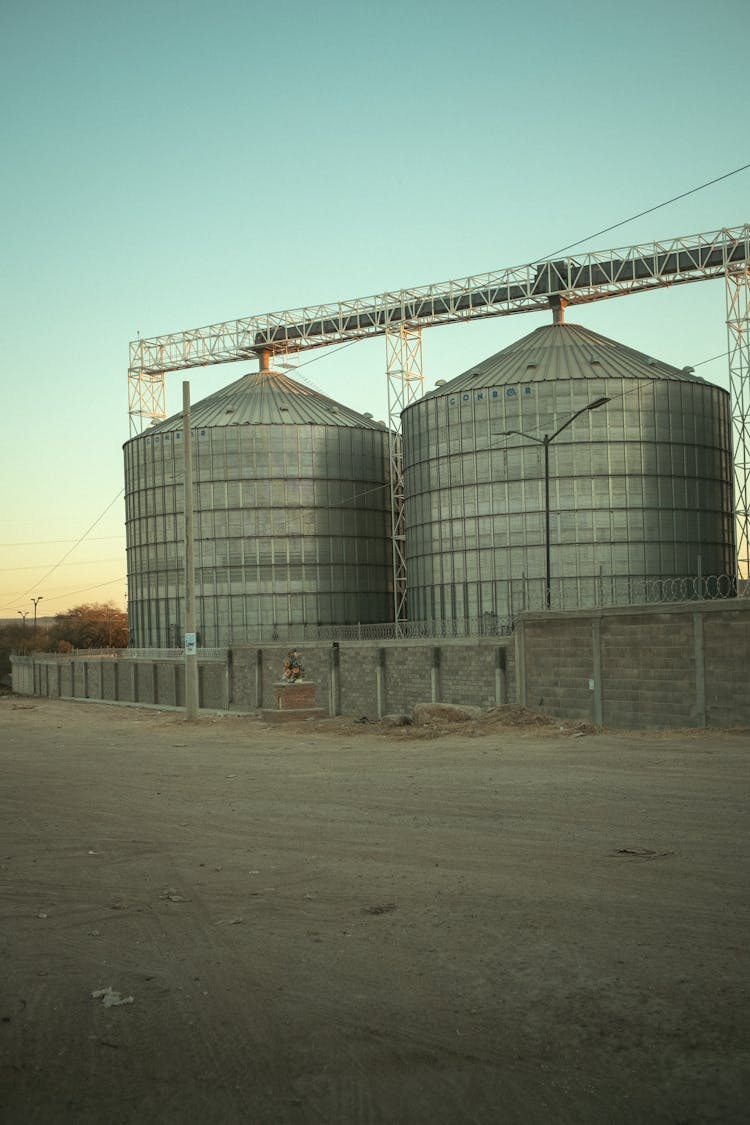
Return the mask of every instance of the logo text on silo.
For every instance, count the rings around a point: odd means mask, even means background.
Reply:
[[[463,392],[457,395],[453,395],[448,398],[448,405],[452,406],[471,401],[478,402],[503,398],[529,398],[534,396],[534,387],[529,385],[522,386],[510,386],[502,388],[489,388],[480,390]]]

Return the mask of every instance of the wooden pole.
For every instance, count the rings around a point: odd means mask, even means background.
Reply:
[[[198,717],[199,698],[196,623],[193,511],[192,443],[190,409],[190,383],[184,380],[183,387],[184,502],[185,514],[185,719],[190,722]]]

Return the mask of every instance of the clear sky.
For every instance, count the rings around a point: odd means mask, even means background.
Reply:
[[[127,439],[128,341],[239,317],[444,280],[531,261],[749,162],[745,46],[750,28],[748,0],[666,0],[536,2],[413,0],[278,2],[251,0],[0,0],[1,292],[3,421],[0,448],[0,617],[13,617],[39,595],[45,616],[93,599],[126,602],[122,445]],[[727,349],[723,282],[711,281],[574,309],[570,319],[678,366],[697,365]],[[750,170],[578,247],[595,251],[750,222]],[[298,373],[325,393],[378,418],[386,415],[385,347],[376,339],[337,352],[312,351]],[[455,375],[548,320],[540,313],[426,331],[424,339],[426,386]],[[180,410],[182,378],[189,378],[194,403],[256,365],[236,364],[167,376],[168,413]],[[727,388],[727,360],[718,358],[695,372]]]

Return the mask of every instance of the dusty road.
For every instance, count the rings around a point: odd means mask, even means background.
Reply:
[[[8,697],[0,701],[1,827],[0,1121],[26,1125],[190,1123],[381,1125],[638,1125],[747,1122],[750,1093],[750,1016],[748,1006],[748,779],[749,733],[653,735],[578,734],[552,727],[492,724],[430,738],[337,722],[272,729],[238,716],[187,724],[176,714]],[[110,1006],[91,993],[108,988],[128,1003]]]

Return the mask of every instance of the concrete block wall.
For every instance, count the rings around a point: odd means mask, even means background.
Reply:
[[[517,621],[516,634],[518,701],[558,718],[588,720],[600,725],[636,729],[750,725],[750,599],[686,603],[657,607],[636,607],[525,614]]]
[[[259,705],[256,689],[256,657],[260,650],[249,646],[237,646],[228,652],[229,708],[239,709],[243,700],[248,710],[256,710]]]
[[[595,721],[593,710],[593,695],[589,686],[593,664],[593,645],[591,624],[586,620],[572,620],[559,618],[529,622],[525,636],[527,653],[533,653],[532,675],[527,675],[527,705],[563,719],[575,719],[585,717]]]
[[[225,662],[214,661],[209,663],[199,663],[199,706],[212,709],[228,709],[228,690],[227,667]]]
[[[126,703],[134,703],[137,701],[136,696],[136,661],[117,661],[117,700]]]
[[[416,703],[432,701],[461,703],[489,708],[499,701],[506,701],[513,690],[514,659],[512,641],[504,638],[501,643],[480,641],[358,641],[299,646],[306,677],[317,685],[317,705],[334,714],[344,714],[376,720],[389,713],[410,711]],[[274,707],[273,685],[281,680],[283,664],[289,645],[258,648],[235,646],[230,653],[231,707],[240,710]]]
[[[153,664],[154,674],[154,692],[157,703],[161,705],[176,706],[177,690],[177,668],[173,662],[164,662],[160,661]]]
[[[135,693],[137,702],[152,705],[157,703],[156,684],[156,671],[153,661],[140,661],[135,662]]]
[[[46,654],[35,654],[27,657],[12,656],[13,690],[19,694],[142,704],[146,706],[184,706],[184,667],[181,659],[158,660],[129,659],[124,655],[116,657],[93,657]],[[228,677],[226,661],[209,660],[199,663],[199,706],[210,709],[226,709]]]
[[[386,648],[384,713],[408,713],[416,703],[432,701],[432,645],[417,649],[413,646],[404,644],[394,648],[390,647]],[[371,718],[370,708],[362,713]],[[452,702],[464,702],[457,699]]]
[[[60,696],[72,696],[74,693],[74,666],[71,662],[61,661],[60,666],[59,689]],[[14,670],[14,687],[15,685],[15,668]]]
[[[77,698],[87,699],[87,681],[88,661],[73,661],[71,665],[72,673],[72,686],[71,695]]]
[[[723,726],[742,725],[750,727],[750,614],[718,611],[703,618],[703,642],[705,677],[705,703],[708,726]]]
[[[306,678],[317,683],[317,705],[330,712],[375,720],[390,712],[407,712],[417,703],[431,700],[490,707],[499,702],[518,702],[561,719],[590,721],[599,725],[634,728],[709,726],[750,726],[750,598],[723,601],[522,614],[513,638],[347,642],[300,646]],[[124,653],[115,660],[42,654],[13,658],[13,690],[21,694],[112,700],[162,706],[184,706],[184,659],[131,659]],[[289,644],[262,647],[237,646],[223,660],[199,660],[200,705],[205,708],[245,711],[274,707],[274,684],[280,680]]]
[[[229,655],[229,685],[228,689],[229,707],[238,710],[274,709],[275,705],[274,685],[282,681],[284,660],[290,650],[289,644],[260,647],[250,646],[234,646]],[[305,679],[312,681],[317,685],[317,705],[329,709],[331,679],[330,674],[333,649],[331,645],[300,645]]]
[[[435,652],[432,669],[432,682],[435,688],[430,698],[436,701],[455,702],[487,709],[510,701],[514,676],[514,648],[512,642],[484,642],[480,644],[464,641],[442,642]]]
[[[111,660],[102,663],[101,672],[102,697],[112,701],[117,699],[116,682],[116,677],[117,661]]]
[[[614,727],[652,726],[654,717],[665,727],[699,726],[703,724],[695,689],[696,669],[693,614],[641,614],[623,618],[601,620],[601,645],[603,721]]]
[[[339,699],[333,703],[339,712],[375,720],[388,713],[387,692],[383,673],[385,666],[385,649],[375,644],[357,644],[339,651],[339,682],[340,688]]]

